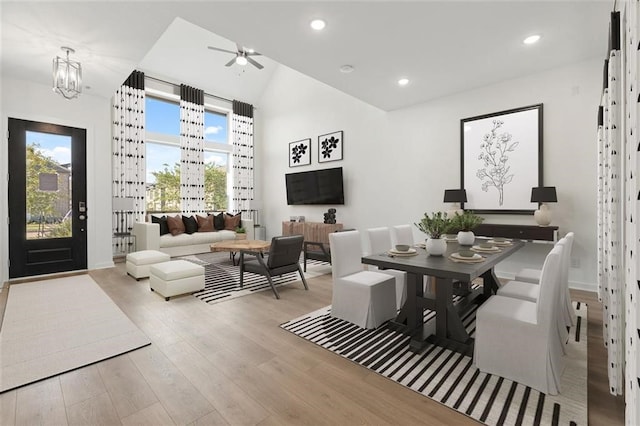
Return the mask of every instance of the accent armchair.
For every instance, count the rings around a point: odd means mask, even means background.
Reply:
[[[308,286],[302,270],[299,263],[300,254],[302,250],[303,238],[302,234],[292,236],[280,236],[272,238],[269,253],[264,255],[258,252],[246,250],[241,250],[239,263],[240,269],[240,287],[243,288],[244,277],[244,273],[248,272],[262,275],[266,277],[277,299],[281,298],[273,282],[272,277],[288,273],[295,272],[299,272],[305,290],[308,290]],[[246,256],[253,256],[255,259],[247,259]]]

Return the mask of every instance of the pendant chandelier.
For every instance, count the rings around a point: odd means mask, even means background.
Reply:
[[[77,98],[82,90],[82,70],[80,62],[70,60],[69,55],[71,53],[75,53],[75,50],[71,48],[62,46],[61,49],[66,52],[66,58],[64,58],[57,56],[53,60],[53,91],[61,94],[64,98],[69,99]]]

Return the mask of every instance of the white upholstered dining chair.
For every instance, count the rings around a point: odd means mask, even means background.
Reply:
[[[564,275],[561,280],[561,285],[564,289],[560,297],[564,300],[564,304],[562,317],[566,326],[569,327],[576,324],[576,316],[572,305],[569,286],[568,283],[568,275],[572,250],[574,241],[574,232],[569,232],[562,238],[567,241],[565,249],[567,249],[563,255],[563,265],[562,267]],[[515,281],[528,282],[536,284],[539,282],[541,270],[537,269],[523,268],[515,275]]]
[[[390,228],[384,227],[379,227],[377,228],[372,228],[367,230],[370,246],[370,253],[375,254],[386,253],[392,248]],[[377,266],[369,265],[369,270],[374,271],[379,271],[394,277],[396,286],[396,295],[397,309],[400,309],[406,300],[407,294],[406,284],[407,276],[406,272],[393,269],[387,269],[379,270]]]
[[[557,316],[556,301],[559,291],[560,271],[563,247],[557,245],[546,257],[542,270],[540,292],[537,302],[533,302],[499,295],[492,296],[478,308],[476,315],[476,330],[474,352],[474,363],[480,371],[509,379],[547,394],[558,394],[560,390],[560,381],[564,365],[563,352],[556,333]]]
[[[575,314],[571,304],[568,283],[568,273],[572,240],[573,234],[571,234],[561,239],[556,245],[563,248],[560,268],[559,289],[558,297],[556,301],[556,308],[558,313],[556,326],[558,337],[562,344],[562,348],[566,351],[565,345],[568,340],[569,327],[574,323]],[[521,281],[517,279],[509,282],[499,288],[497,292],[498,295],[536,302],[539,296],[541,289],[540,279],[541,270],[537,280],[525,281]]]
[[[411,225],[398,225],[391,228],[392,243],[391,241],[392,247],[398,244],[404,244],[409,246],[414,247],[415,243],[413,233],[413,229]],[[424,276],[423,280],[424,290],[427,293],[433,293],[435,290],[435,279],[432,277]]]
[[[331,249],[333,287],[331,317],[336,317],[368,329],[376,328],[397,315],[395,277],[379,272],[364,270],[361,260],[362,252],[360,234],[357,230],[329,234]]]
[[[412,229],[411,225],[397,225],[392,228],[392,245],[394,246],[398,244],[404,244],[409,245],[413,247],[415,243]]]

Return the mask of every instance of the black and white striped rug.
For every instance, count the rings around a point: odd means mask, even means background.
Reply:
[[[207,253],[178,257],[205,267],[205,289],[192,294],[206,303],[213,304],[262,291],[271,289],[265,276],[251,273],[245,273],[243,288],[240,288],[240,279],[239,266],[234,266],[227,252],[220,252],[216,253]],[[329,263],[308,260],[307,271],[304,277],[309,278],[331,272]],[[289,273],[281,276],[273,277],[274,285],[277,287],[301,280],[298,273]],[[298,284],[304,288],[302,283]]]
[[[432,345],[419,354],[409,352],[409,337],[390,329],[386,324],[375,330],[366,330],[345,321],[331,317],[329,306],[282,324],[282,328],[386,377],[425,396],[435,400],[459,412],[488,425],[587,425],[587,339],[586,335],[587,305],[574,302],[578,320],[571,332],[566,365],[561,384],[561,395],[546,395],[521,384],[499,377],[480,372],[473,364],[471,357]],[[464,317],[464,324],[471,335],[475,335],[475,309]],[[433,312],[426,311],[425,321],[433,321]]]

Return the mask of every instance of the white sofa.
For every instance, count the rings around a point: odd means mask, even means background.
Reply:
[[[236,238],[236,233],[233,231],[225,230],[210,232],[196,232],[192,234],[181,234],[174,236],[170,234],[160,235],[160,228],[158,223],[139,222],[134,224],[133,233],[136,239],[136,250],[156,250],[168,254],[172,257],[209,252],[211,243],[227,240],[232,240]],[[242,225],[246,231],[247,239],[254,240],[254,225],[252,220],[242,219]]]

